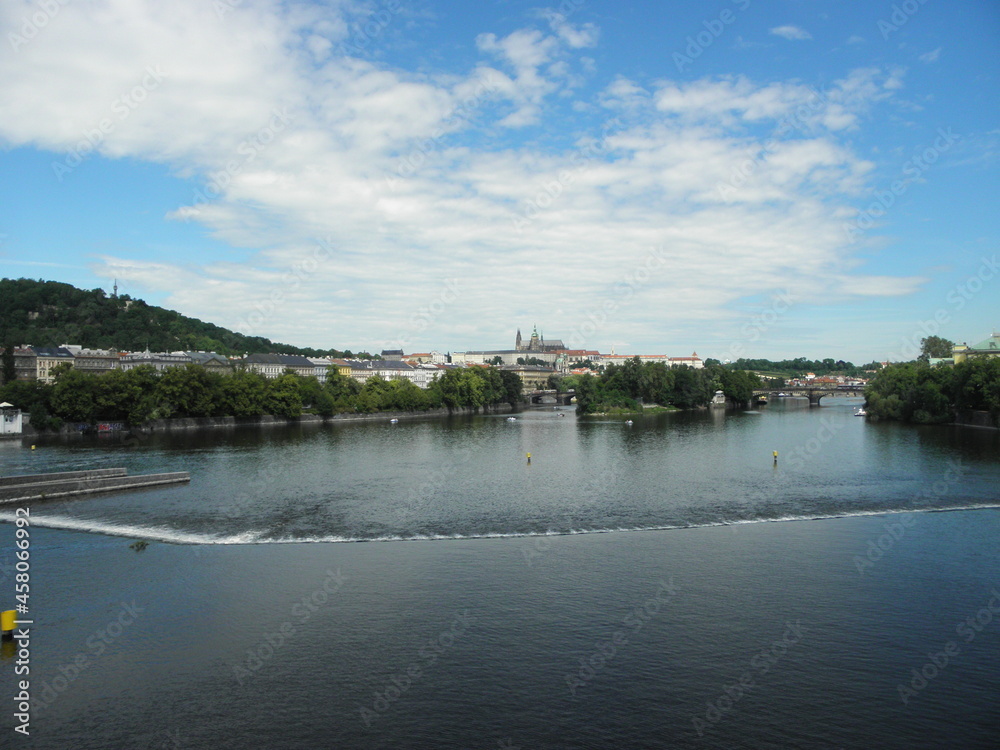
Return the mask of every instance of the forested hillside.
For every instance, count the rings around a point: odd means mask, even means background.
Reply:
[[[110,298],[102,289],[86,291],[65,283],[38,280],[5,278],[0,281],[0,346],[29,344],[36,346],[52,346],[69,343],[91,348],[131,351],[174,351],[178,350],[215,351],[222,354],[267,353],[301,354],[307,356],[353,356],[349,351],[304,348],[272,342],[266,338],[245,335],[122,295]]]

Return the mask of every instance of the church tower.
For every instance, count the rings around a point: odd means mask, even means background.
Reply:
[[[517,330],[515,345],[515,351],[522,351],[523,347],[522,342],[522,335],[519,328]]]

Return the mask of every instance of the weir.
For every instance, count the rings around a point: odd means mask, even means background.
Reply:
[[[127,470],[123,468],[20,476],[1,478],[7,482],[0,482],[0,504],[47,499],[86,494],[120,491],[146,487],[190,482],[190,473],[185,471],[132,476],[127,476]]]

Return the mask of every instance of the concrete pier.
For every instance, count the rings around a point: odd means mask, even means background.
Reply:
[[[126,476],[128,471],[124,468],[107,468],[90,470],[60,472],[44,474],[0,476],[0,487],[15,485],[62,480],[83,479]]]
[[[56,474],[33,475],[34,481],[24,481],[0,486],[0,504],[40,500],[87,494],[118,491],[154,486],[190,482],[190,472],[176,472],[131,476],[126,476],[126,469],[113,469],[111,470],[94,470],[100,472],[115,471],[112,475],[66,478],[66,474],[87,474],[87,472],[67,472]],[[51,477],[63,477],[55,479]]]

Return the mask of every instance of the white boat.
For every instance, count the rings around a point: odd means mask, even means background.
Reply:
[[[397,418],[391,418],[390,421],[391,424],[394,424],[399,422],[399,419]]]
[[[868,416],[866,410],[862,407],[857,410],[853,416],[862,417]]]
[[[633,421],[631,420],[627,420],[625,424],[630,426],[633,425]]]
[[[513,422],[517,421],[515,417],[509,417],[505,419],[509,422]]]

